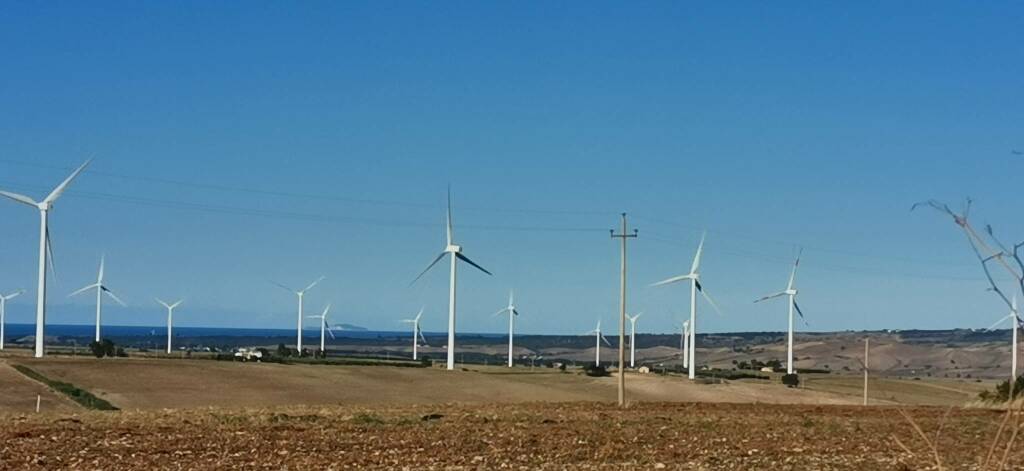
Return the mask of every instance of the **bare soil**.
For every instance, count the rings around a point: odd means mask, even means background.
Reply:
[[[0,414],[6,426],[0,430],[0,464],[9,469],[583,469],[702,469],[857,470],[932,469],[934,461],[924,442],[893,408],[879,407],[730,404],[645,404],[625,410],[599,403],[529,404],[508,405],[331,406],[258,409],[220,409],[24,415]],[[908,410],[927,435],[937,438],[944,469],[978,469],[1002,416],[998,411],[975,409],[916,408]],[[1024,469],[1024,446],[1010,450],[1011,469]]]

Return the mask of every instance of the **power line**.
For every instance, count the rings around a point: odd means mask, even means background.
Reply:
[[[872,276],[883,275],[900,277],[952,281],[965,281],[980,282],[985,280],[979,277],[967,277],[947,276],[907,272],[882,271],[875,269],[862,268],[845,265],[823,264],[816,263],[808,266],[812,270],[817,269],[834,272]],[[711,251],[746,259],[756,259],[769,262],[788,265],[792,264],[792,260],[779,257],[774,257],[755,252],[738,249],[711,249]],[[648,233],[646,237],[651,240],[662,243],[682,247],[690,247],[690,245],[674,239]]]
[[[438,224],[405,221],[343,216],[318,215],[288,211],[272,210],[176,201],[105,193],[75,190],[66,192],[67,196],[120,203],[224,214],[319,222],[353,224],[388,227],[409,227],[436,228]],[[467,229],[491,231],[532,231],[555,232],[605,232],[604,228],[540,226],[472,225],[468,224],[459,227]],[[8,182],[0,182],[5,187],[22,189],[32,191],[47,191],[42,189]]]
[[[927,260],[896,256],[887,256],[847,250],[827,248],[818,246],[770,239],[752,236],[735,232],[701,228],[663,219],[640,216],[634,217],[658,224],[668,225],[685,229],[697,233],[705,231],[729,237],[791,247],[798,246],[811,251],[828,253],[863,258],[868,258],[890,262],[895,261],[920,264],[939,265],[962,268],[967,268],[968,264],[946,262],[938,260]]]
[[[418,208],[432,208],[439,209],[445,206],[425,203],[393,200],[385,200],[318,194],[268,190],[246,187],[210,184],[135,175],[127,175],[87,169],[83,173],[109,178],[140,181],[214,191],[231,192],[300,199],[326,200],[358,204]],[[563,209],[545,209],[460,206],[459,211],[476,211],[562,215],[598,215],[605,216],[618,213],[611,211],[577,210]],[[12,160],[0,159],[0,163],[18,166],[57,170],[70,170],[70,167]]]

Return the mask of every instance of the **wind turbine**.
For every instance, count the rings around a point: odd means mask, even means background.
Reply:
[[[62,194],[73,180],[90,164],[91,158],[79,167],[47,196],[42,202],[37,202],[31,198],[23,195],[4,191],[0,191],[0,195],[36,208],[40,211],[39,265],[39,272],[37,294],[37,306],[34,357],[41,358],[44,354],[46,294],[46,268],[49,261],[50,271],[54,271],[52,258],[52,250],[48,228],[48,215],[55,202]]]
[[[329,302],[323,311],[321,315],[306,316],[310,318],[318,318],[321,320],[320,325],[320,352],[326,359],[325,340],[325,333],[329,334],[333,340],[336,338],[331,327],[327,324],[327,316],[332,305]]]
[[[425,346],[428,345],[422,333],[420,326],[420,320],[424,310],[422,307],[414,319],[407,319],[400,321],[404,323],[409,323],[413,325],[413,344],[412,353],[414,361],[418,360],[418,344],[420,339],[422,339]]]
[[[306,292],[314,287],[323,280],[326,278],[322,276],[301,290],[296,291],[284,285],[274,282],[273,284],[297,295],[298,299],[297,328],[297,349],[296,347],[297,354],[301,356],[302,352],[302,340],[303,318],[303,299]]]
[[[171,354],[172,350],[172,334],[173,314],[173,310],[181,304],[184,300],[179,300],[171,304],[169,304],[155,297],[156,301],[167,309],[167,354]]]
[[[0,295],[0,350],[4,350],[5,328],[5,319],[6,301],[7,301],[18,296],[24,292],[24,290],[20,290],[4,296],[5,295]]]
[[[447,244],[443,252],[422,272],[411,283],[415,283],[444,257],[450,254],[450,279],[448,333],[447,358],[447,370],[453,370],[455,361],[455,332],[456,310],[457,262],[461,260],[489,275],[493,274],[475,263],[462,253],[462,247],[453,243],[453,225],[452,216],[451,193],[449,187],[446,223],[446,236]]]
[[[101,256],[101,261],[99,266],[98,275],[96,283],[84,287],[70,294],[69,297],[74,296],[93,289],[96,289],[96,314],[95,337],[95,341],[99,342],[101,338],[102,295],[106,294],[122,306],[127,305],[117,297],[104,283],[104,274],[105,256]]]
[[[513,346],[514,324],[514,318],[519,315],[519,314],[514,305],[514,293],[510,291],[509,303],[508,306],[496,312],[494,316],[500,315],[507,312],[509,316],[509,327],[508,350],[508,367],[513,368]]]
[[[1012,299],[1012,307],[1011,312],[988,328],[990,330],[1007,320],[1011,320],[1012,338],[1011,367],[1011,372],[1010,387],[1012,392],[1013,385],[1017,378],[1018,342],[1018,331],[1024,321],[1020,318],[1017,303],[1017,297],[1015,294]]]
[[[793,374],[794,370],[793,361],[794,325],[794,311],[799,314],[803,320],[804,316],[795,299],[798,292],[794,285],[796,272],[799,266],[802,249],[796,258],[786,290],[760,298],[754,302],[756,303],[783,296],[789,296],[788,325],[787,370],[787,374]]]
[[[702,295],[717,313],[721,314],[720,310],[711,298],[704,290],[700,280],[699,269],[705,240],[706,232],[702,237],[692,264],[690,272],[685,275],[676,276],[653,284],[652,286],[659,286],[666,285],[688,280],[691,286],[690,307],[689,334],[689,343],[688,347],[689,363],[689,367],[688,371],[689,379],[695,379],[695,340],[697,307],[696,298],[698,292]]]
[[[635,345],[636,323],[639,318],[644,314],[642,312],[634,316],[626,316],[629,320],[631,325],[630,338],[630,368],[635,368]]]
[[[595,366],[600,366],[600,349],[601,341],[604,341],[608,346],[612,346],[605,336],[601,332],[601,322],[599,319],[596,329],[585,333],[582,335],[587,335],[594,334],[596,342],[595,361]]]

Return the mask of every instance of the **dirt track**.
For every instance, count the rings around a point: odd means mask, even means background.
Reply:
[[[98,469],[439,469],[619,469],[636,466],[646,468],[730,470],[743,469],[835,469],[839,470],[926,469],[932,460],[923,443],[893,409],[826,406],[778,406],[730,404],[647,404],[624,411],[603,403],[416,406],[367,408],[344,406],[233,410],[212,409],[183,411],[59,414],[0,416],[8,426],[0,430],[0,460],[6,467],[33,469],[75,468]],[[996,410],[954,410],[946,420],[944,408],[911,409],[924,431],[933,437],[941,422],[946,421],[939,442],[944,464],[953,469],[963,469],[983,458],[1001,416]],[[1024,447],[1017,446],[1009,458],[1020,470],[1024,459]],[[895,443],[894,435],[915,454],[909,454]]]

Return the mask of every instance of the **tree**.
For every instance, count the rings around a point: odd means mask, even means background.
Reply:
[[[787,374],[783,375],[781,379],[782,383],[788,387],[794,388],[799,386],[799,378],[797,374]]]
[[[292,350],[285,345],[284,343],[280,343],[277,348],[277,355],[283,358],[286,358],[292,356]]]
[[[114,343],[108,339],[104,339],[99,342],[94,341],[89,344],[89,347],[92,354],[98,358],[109,357],[113,357],[117,356],[117,349]]]

